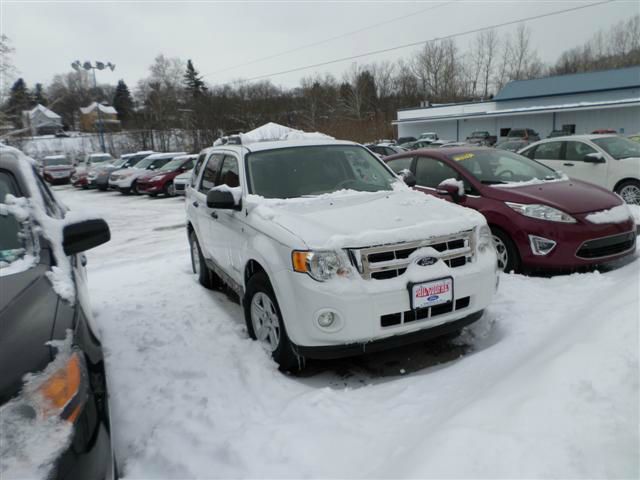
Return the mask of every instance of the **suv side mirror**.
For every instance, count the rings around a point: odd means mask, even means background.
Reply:
[[[413,173],[408,169],[402,169],[398,174],[403,181],[404,181],[406,185],[410,187],[413,187],[417,184],[416,179]]]
[[[92,219],[69,224],[64,226],[63,231],[63,247],[66,255],[73,255],[93,248],[109,241],[110,239],[110,230],[107,223],[102,219]]]
[[[225,190],[221,190],[211,189],[207,194],[207,207],[211,208],[222,209],[241,210],[241,203],[236,204],[235,199],[231,191]]]
[[[584,162],[597,164],[602,163],[606,163],[606,161],[601,153],[597,152],[586,154],[583,160]]]
[[[460,194],[459,186],[452,183],[446,182],[448,181],[444,181],[438,185],[436,189],[436,193],[443,195],[447,195],[451,197],[453,201],[457,203],[464,195],[464,193]]]

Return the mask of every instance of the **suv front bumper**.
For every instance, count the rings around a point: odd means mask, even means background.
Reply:
[[[297,347],[300,353],[310,357],[345,356],[373,349],[392,348],[396,343],[403,344],[448,333],[480,318],[482,312],[490,303],[497,288],[498,276],[495,252],[488,251],[484,253],[477,253],[474,261],[458,268],[449,268],[442,262],[424,269],[424,275],[419,281],[429,281],[449,276],[453,278],[454,297],[452,304],[431,307],[429,314],[422,310],[411,310],[409,293],[407,286],[409,282],[404,275],[388,280],[364,280],[359,277],[342,280],[338,283],[315,281],[307,275],[288,270],[275,273],[272,281],[289,338]],[[339,317],[333,328],[322,328],[318,322],[318,315],[326,311],[332,311]]]

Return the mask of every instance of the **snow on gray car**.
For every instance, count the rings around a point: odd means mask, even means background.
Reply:
[[[335,358],[389,348],[455,332],[479,319],[491,301],[498,284],[497,262],[490,231],[482,214],[411,190],[382,162],[361,145],[269,124],[217,146],[201,151],[187,193],[187,225],[193,268],[203,286],[213,288],[223,282],[236,291],[242,300],[249,335],[261,342],[284,371],[303,367],[305,358]]]

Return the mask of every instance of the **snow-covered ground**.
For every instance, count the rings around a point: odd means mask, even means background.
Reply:
[[[124,478],[446,478],[639,478],[639,259],[608,272],[543,278],[503,275],[496,300],[476,327],[454,341],[445,340],[348,360],[312,363],[304,375],[283,376],[257,343],[248,339],[239,305],[223,293],[203,290],[190,271],[182,198],[156,199],[60,187],[57,194],[69,207],[101,213],[111,225],[112,241],[88,253],[89,284],[96,319],[106,349],[117,454]]]

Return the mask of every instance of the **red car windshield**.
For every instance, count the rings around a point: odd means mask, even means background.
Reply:
[[[545,180],[554,180],[562,177],[554,170],[528,158],[517,154],[502,150],[479,150],[471,152],[451,154],[449,158],[465,169],[474,177],[483,184],[504,184],[514,182],[526,182],[534,179]]]

